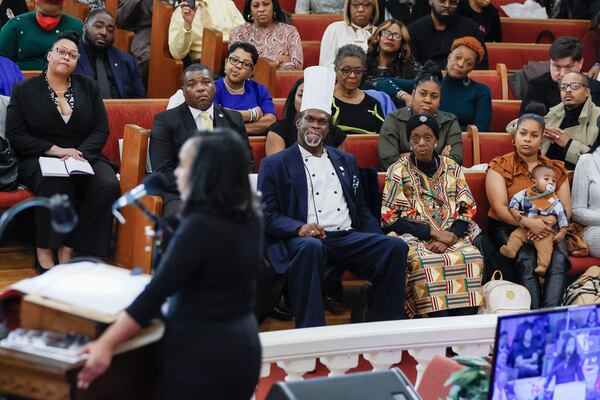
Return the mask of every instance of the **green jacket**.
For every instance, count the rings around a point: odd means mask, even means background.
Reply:
[[[387,115],[380,132],[378,144],[378,153],[380,162],[384,170],[397,161],[402,153],[410,152],[410,147],[406,131],[406,123],[412,114],[409,108],[405,107],[393,112]],[[456,115],[438,110],[436,116],[436,120],[439,126],[439,138],[436,149],[439,154],[446,145],[450,145],[451,149],[449,157],[462,166],[463,154],[462,134]]]
[[[10,20],[4,25],[0,31],[0,55],[13,60],[19,67],[22,71],[31,70],[43,70],[47,64],[47,60],[46,56],[52,45],[59,33],[67,31],[74,31],[81,36],[83,28],[83,23],[78,19],[63,13],[60,22],[55,29],[48,31],[43,30],[36,21],[36,13],[33,11],[15,17]]]

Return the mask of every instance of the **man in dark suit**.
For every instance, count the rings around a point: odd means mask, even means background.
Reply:
[[[83,28],[83,36],[78,45],[80,57],[74,72],[88,76],[97,81],[103,98],[146,98],[146,93],[142,82],[137,63],[133,56],[113,47],[115,24],[113,16],[106,9],[96,9],[91,11]]]
[[[153,172],[163,174],[168,184],[166,192],[163,196],[164,202],[163,216],[168,217],[174,215],[178,210],[181,202],[173,173],[178,164],[180,150],[185,141],[199,130],[210,130],[221,127],[227,127],[239,133],[247,144],[250,162],[250,172],[252,168],[252,153],[244,123],[240,113],[236,111],[226,109],[213,103],[215,88],[212,71],[203,64],[192,64],[183,71],[182,86],[185,102],[177,107],[158,114],[154,118],[150,141],[150,159]]]
[[[481,43],[485,51],[483,58],[476,69],[488,69],[488,57],[483,35],[477,24],[470,19],[456,13],[459,0],[428,0],[432,10],[429,14],[414,21],[408,25],[414,59],[422,64],[429,60],[436,62],[441,69],[445,69],[452,44],[455,39],[466,36],[476,37]]]
[[[550,47],[549,51],[550,63],[550,71],[542,74],[530,80],[527,87],[527,92],[521,103],[521,113],[524,113],[527,106],[532,102],[543,103],[547,110],[561,103],[561,94],[558,86],[565,75],[571,72],[581,72],[583,64],[583,55],[581,42],[576,37],[564,36],[555,40]],[[600,83],[594,79],[589,79],[589,87],[593,103],[600,106]]]
[[[301,110],[298,122],[298,144],[263,160],[260,166],[258,185],[263,197],[265,226],[267,235],[267,255],[276,273],[288,274],[288,292],[297,328],[325,325],[321,284],[327,264],[344,266],[361,278],[369,280],[366,321],[402,319],[404,314],[404,295],[406,264],[408,247],[402,240],[383,235],[378,221],[368,209],[358,177],[358,169],[353,156],[322,144],[328,133],[331,114],[331,101],[335,78],[332,70],[322,67],[310,67],[305,72],[305,83]],[[325,74],[331,74],[330,89],[318,79],[310,81],[311,68],[319,68]],[[314,93],[329,94],[328,99],[316,106],[310,100]]]

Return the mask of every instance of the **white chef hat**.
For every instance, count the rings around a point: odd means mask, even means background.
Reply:
[[[304,69],[304,85],[300,112],[310,109],[316,109],[321,110],[331,115],[331,111],[335,81],[335,72],[330,68],[319,66],[314,66]]]

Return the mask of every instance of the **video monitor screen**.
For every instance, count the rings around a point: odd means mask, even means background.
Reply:
[[[522,314],[498,317],[492,374],[488,399],[495,400],[600,400],[600,305],[590,305],[539,311]]]

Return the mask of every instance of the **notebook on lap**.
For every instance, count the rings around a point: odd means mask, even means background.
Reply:
[[[502,316],[498,318],[491,379],[488,399],[497,400],[595,400],[600,399],[600,305],[590,305],[565,308],[548,309],[522,314]]]

